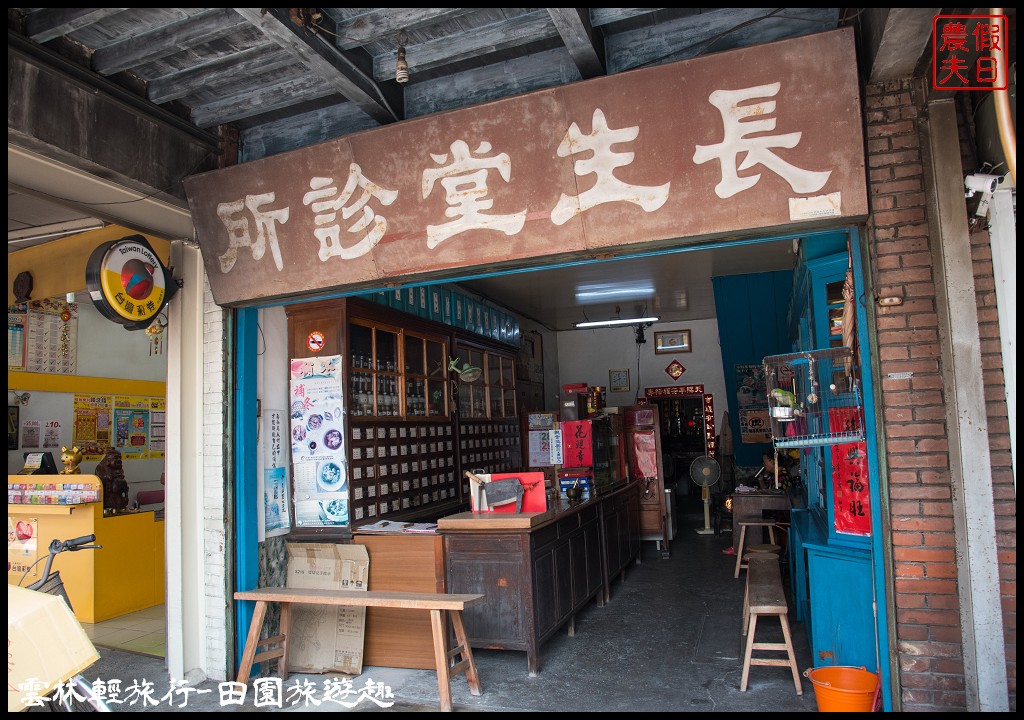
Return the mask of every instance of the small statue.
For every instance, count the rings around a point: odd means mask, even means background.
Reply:
[[[64,466],[59,474],[81,474],[80,464],[83,460],[83,455],[79,447],[76,446],[70,449],[66,447],[62,447],[61,455],[61,459]]]
[[[103,486],[103,493],[104,509],[111,509],[118,511],[126,509],[129,503],[129,486],[125,479],[121,454],[116,448],[110,447],[95,469],[95,475],[101,479]]]

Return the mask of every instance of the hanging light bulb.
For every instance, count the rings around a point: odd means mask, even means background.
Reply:
[[[406,45],[408,41],[407,35],[403,29],[400,37],[399,46],[397,53],[396,69],[395,80],[401,84],[408,82],[409,78],[409,68],[406,59]]]

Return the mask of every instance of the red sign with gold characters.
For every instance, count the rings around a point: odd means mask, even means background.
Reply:
[[[676,360],[674,360],[664,369],[672,378],[677,380],[686,370],[684,366]]]
[[[563,457],[563,467],[571,468],[580,467],[591,467],[593,463],[593,449],[591,432],[592,424],[588,419],[580,421],[562,421]]]
[[[647,398],[666,397],[670,397],[684,395],[704,395],[704,384],[694,384],[675,387],[653,387],[645,388],[644,394]]]
[[[932,83],[935,90],[1005,90],[1008,86],[1008,53],[1007,19],[1005,15],[938,15],[933,18],[933,41]]]

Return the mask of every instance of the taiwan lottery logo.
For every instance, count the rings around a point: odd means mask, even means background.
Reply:
[[[99,246],[92,254],[87,265],[86,280],[91,299],[104,316],[131,329],[142,329],[150,326],[165,306],[176,286],[169,288],[167,270],[156,253],[142,235],[134,235]]]

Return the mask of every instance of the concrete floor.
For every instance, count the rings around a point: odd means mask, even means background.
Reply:
[[[528,676],[525,652],[475,650],[483,695],[471,697],[463,675],[452,680],[452,694],[456,711],[771,712],[813,712],[817,710],[812,684],[801,674],[813,664],[804,625],[793,621],[792,598],[790,619],[804,694],[797,696],[789,668],[752,666],[746,692],[738,691],[742,668],[741,621],[744,579],[733,579],[734,557],[721,554],[731,543],[731,535],[699,535],[694,530],[703,526],[703,514],[691,505],[680,516],[670,559],[663,559],[652,541],[643,543],[642,564],[629,566],[625,579],[613,582],[611,602],[600,608],[591,603],[577,618],[574,638],[561,629],[541,650],[541,672],[534,679]],[[121,698],[132,683],[152,682],[160,707],[143,707],[138,695],[133,693],[134,703],[114,706],[117,711],[165,710],[202,711],[385,711],[367,697],[350,709],[332,701],[306,705],[289,694],[289,688],[307,681],[315,686],[314,699],[324,700],[324,680],[344,682],[347,676],[293,675],[285,684],[283,708],[253,708],[251,688],[243,706],[221,705],[217,683],[210,681],[193,687],[204,693],[171,693],[163,659],[100,647],[101,660],[84,674],[89,679],[121,679]],[[368,681],[391,690],[390,711],[437,711],[438,690],[434,671],[368,667],[351,682],[351,687],[362,690]],[[763,621],[757,632],[757,641],[781,641],[782,635],[777,621]]]

